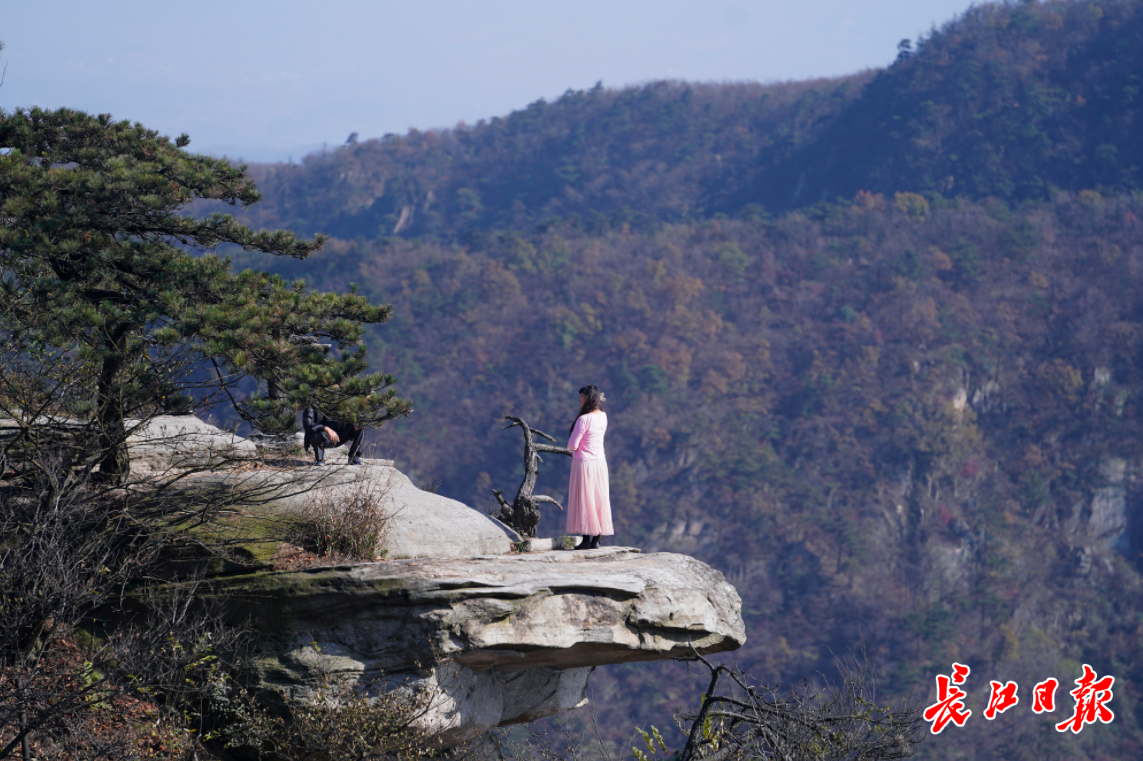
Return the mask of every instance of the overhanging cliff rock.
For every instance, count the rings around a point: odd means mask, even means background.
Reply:
[[[312,694],[328,678],[367,691],[426,690],[434,697],[419,723],[451,745],[476,738],[494,727],[535,720],[583,704],[589,675],[595,666],[714,653],[736,649],[746,641],[739,595],[720,572],[689,556],[670,553],[643,554],[632,548],[612,547],[586,551],[514,552],[520,538],[501,523],[454,500],[419,489],[389,461],[369,460],[361,467],[303,467],[295,457],[262,456],[239,460],[240,465],[196,474],[186,488],[243,488],[269,497],[241,521],[272,528],[251,540],[248,562],[215,567],[210,591],[233,621],[251,624],[258,634],[257,686],[287,701]],[[283,543],[278,530],[303,515],[313,499],[339,504],[364,490],[378,497],[391,517],[384,561],[274,571],[269,559]],[[245,452],[250,446],[235,437],[226,441],[227,448]],[[192,426],[211,445],[209,425]]]
[[[583,702],[589,673],[597,665],[660,659],[736,649],[745,641],[740,598],[721,573],[688,556],[668,553],[643,554],[620,548],[587,551],[377,562],[277,573],[263,572],[217,579],[214,590],[236,615],[247,617],[260,632],[264,656],[258,665],[261,684],[287,697],[308,692],[322,677],[337,677],[379,690],[402,682],[440,694],[423,723],[453,742],[468,740],[498,726],[529,721],[575,707]]]

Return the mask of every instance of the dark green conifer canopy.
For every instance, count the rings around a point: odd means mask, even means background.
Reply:
[[[204,198],[242,207],[259,201],[260,195],[242,166],[184,151],[190,140],[185,134],[173,141],[141,125],[67,109],[45,110],[34,108],[0,114],[0,295],[4,331],[14,347],[48,347],[80,357],[91,368],[95,419],[99,426],[103,473],[126,474],[125,418],[172,396],[179,385],[171,358],[178,354],[183,369],[188,351],[212,366],[212,383],[229,389],[246,377],[256,378],[265,390],[238,404],[242,416],[264,431],[290,430],[296,407],[316,401],[332,416],[373,427],[412,408],[389,388],[396,379],[382,374],[360,375],[367,368],[361,325],[386,321],[391,311],[357,295],[308,292],[303,281],[288,284],[279,278],[255,272],[231,273],[230,260],[214,252],[222,245],[301,259],[322,248],[323,235],[308,241],[286,231],[255,231],[219,212],[198,220],[182,212],[188,203]]]

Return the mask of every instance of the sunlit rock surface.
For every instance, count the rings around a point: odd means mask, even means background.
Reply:
[[[734,650],[746,641],[739,595],[721,573],[687,555],[667,553],[642,554],[631,548],[513,553],[516,534],[497,521],[454,500],[420,490],[388,460],[368,460],[361,466],[297,464],[299,459],[256,449],[254,444],[189,417],[158,420],[134,438],[132,455],[147,467],[165,467],[178,462],[210,462],[222,452],[237,465],[197,473],[183,483],[184,488],[239,490],[260,498],[230,531],[240,533],[243,523],[256,534],[250,563],[216,567],[210,587],[232,620],[254,626],[262,654],[257,670],[260,685],[288,700],[309,694],[327,678],[367,691],[406,689],[429,691],[434,699],[420,723],[451,745],[474,739],[495,727],[536,720],[583,704],[589,675],[595,666]],[[387,560],[289,571],[271,571],[269,561],[289,525],[319,501],[337,506],[362,497],[378,502],[391,517],[383,546]]]
[[[688,556],[666,553],[643,555],[620,547],[590,551],[564,551],[457,559],[431,559],[379,562],[282,573],[261,573],[218,579],[215,590],[237,616],[247,617],[260,631],[265,655],[258,666],[262,684],[288,696],[311,689],[325,675],[349,680],[376,689],[411,679],[415,687],[440,693],[423,724],[443,732],[450,743],[474,738],[494,727],[529,721],[582,704],[589,673],[597,665],[677,657],[696,650],[704,654],[735,649],[745,641],[739,596],[719,572]]]
[[[133,474],[182,468],[202,467],[227,461],[248,459],[256,456],[257,452],[254,444],[246,439],[211,425],[192,415],[163,415],[149,420],[146,425],[137,427],[127,439]],[[135,422],[127,420],[128,431],[135,427]]]
[[[388,460],[365,460],[361,466],[331,465],[320,467],[305,465],[286,470],[276,469],[205,474],[195,481],[215,485],[236,484],[272,499],[262,512],[284,518],[304,513],[308,505],[323,500],[342,505],[358,496],[376,499],[390,517],[383,548],[388,559],[429,558],[457,558],[509,553],[519,537],[505,525],[455,500],[419,489]]]

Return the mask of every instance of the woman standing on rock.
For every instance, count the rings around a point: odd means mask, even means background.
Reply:
[[[601,536],[615,534],[612,525],[609,492],[608,471],[604,453],[604,436],[607,426],[607,416],[600,407],[605,398],[594,385],[579,389],[580,411],[570,430],[568,447],[572,452],[572,463],[568,497],[567,530],[569,535],[581,534],[583,538],[575,550],[599,548]]]

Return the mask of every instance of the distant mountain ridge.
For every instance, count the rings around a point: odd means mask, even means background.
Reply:
[[[611,495],[618,543],[689,554],[722,571],[740,592],[749,640],[733,659],[761,680],[790,683],[830,668],[834,658],[863,641],[880,666],[883,694],[927,698],[936,673],[947,673],[953,660],[972,665],[972,726],[921,746],[920,757],[1128,759],[1143,739],[1143,428],[1143,194],[1108,196],[1088,191],[1013,210],[996,201],[929,204],[920,194],[862,194],[852,203],[819,205],[777,218],[665,224],[652,233],[612,228],[597,234],[564,224],[529,233],[493,232],[467,242],[332,240],[322,253],[304,261],[236,260],[339,291],[355,281],[372,302],[393,304],[394,318],[366,335],[373,368],[393,373],[417,411],[370,436],[414,480],[481,510],[496,509],[491,489],[514,489],[520,477],[520,439],[501,429],[504,415],[517,415],[558,437],[575,415],[576,388],[591,382],[606,391]],[[1068,686],[1083,662],[1116,677],[1115,723],[1074,738],[1050,730],[1049,718],[1017,710],[995,722],[980,721],[989,679],[1016,680],[1025,688],[1052,675]],[[636,725],[669,726],[670,712],[693,705],[694,678],[672,665],[606,668],[594,677],[592,698],[616,750]],[[569,466],[559,458],[541,466],[543,492],[563,501]],[[564,513],[546,507],[541,535],[563,534]]]
[[[244,214],[252,222],[348,238],[461,236],[474,230],[530,227],[552,219],[578,218],[589,227],[608,222],[642,225],[722,214],[736,215],[786,211],[836,197],[851,198],[860,190],[889,193],[901,191],[1015,201],[1044,200],[1061,190],[1125,191],[1141,188],[1140,77],[1143,72],[1143,17],[1140,0],[1021,3],[976,6],[913,46],[904,44],[894,65],[844,78],[768,85],[662,82],[619,90],[569,91],[551,104],[541,100],[507,116],[449,130],[390,135],[307,157],[302,165],[275,164],[252,167],[267,202]]]
[[[621,90],[570,91],[551,104],[539,100],[521,111],[467,128],[386,136],[307,157],[302,165],[254,165],[253,174],[268,200],[251,211],[256,221],[347,238],[399,235],[403,237],[464,235],[467,231],[532,226],[544,220],[579,215],[588,224],[599,224],[599,216],[636,222],[683,219],[704,213],[723,180],[766,148],[786,157],[847,100],[855,96],[866,76],[766,86],[754,84],[709,85],[663,82]]]
[[[1037,3],[1033,1],[974,7],[922,41],[915,52],[905,47],[895,63],[872,79],[857,99],[845,107],[815,141],[786,161],[758,168],[757,178],[771,181],[777,193],[766,194],[757,182],[744,182],[741,201],[756,200],[779,207],[803,205],[836,196],[851,198],[860,189],[878,192],[910,191],[979,198],[993,196],[1012,202],[1047,199],[1059,191],[1139,189],[1143,147],[1140,142],[1140,77],[1143,73],[1143,15],[1139,1]],[[793,187],[795,195],[787,201],[779,195]]]

